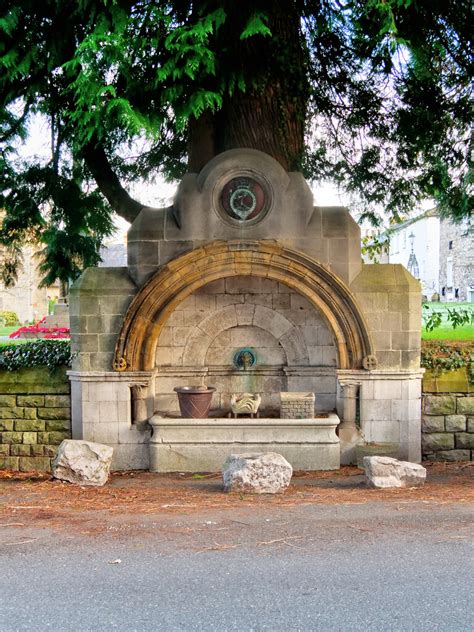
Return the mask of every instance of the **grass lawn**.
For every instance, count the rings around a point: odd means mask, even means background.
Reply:
[[[464,341],[474,341],[474,325],[466,325],[455,329],[448,326],[444,327],[444,326],[437,328],[430,332],[427,332],[423,327],[422,332],[422,340],[441,340]]]
[[[443,313],[443,321],[440,327],[435,328],[434,330],[429,332],[422,328],[422,340],[441,340],[464,341],[474,341],[474,322],[453,329],[448,320],[448,309],[463,310],[468,310],[474,315],[474,304],[465,302],[461,303],[447,303],[434,302],[430,303],[426,303],[423,307],[422,313],[425,317],[428,313],[437,312]]]
[[[11,333],[15,331],[19,328],[19,324],[18,326],[8,327],[0,327],[0,336],[7,336]]]

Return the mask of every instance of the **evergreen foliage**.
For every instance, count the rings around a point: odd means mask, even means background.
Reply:
[[[24,368],[46,366],[52,371],[60,367],[70,367],[72,359],[69,340],[33,340],[21,344],[13,343],[0,346],[0,369],[11,371],[15,371]]]
[[[83,267],[97,263],[100,242],[112,231],[111,210],[132,221],[143,205],[128,195],[126,186],[137,179],[151,179],[158,172],[177,179],[188,169],[195,170],[213,154],[232,147],[253,146],[269,152],[288,169],[302,169],[308,178],[335,181],[362,200],[363,216],[377,223],[376,206],[386,209],[396,221],[425,197],[433,197],[442,213],[458,221],[472,212],[470,158],[471,137],[472,17],[470,0],[239,0],[169,1],[149,0],[0,0],[0,206],[7,210],[0,237],[9,254],[4,280],[14,282],[18,242],[41,242],[44,281],[75,279]],[[29,135],[28,125],[34,113],[42,113],[51,122],[50,161],[20,160],[15,148]]]

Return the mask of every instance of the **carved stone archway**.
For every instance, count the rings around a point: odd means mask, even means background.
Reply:
[[[355,298],[342,280],[307,255],[270,241],[216,241],[185,254],[168,263],[151,278],[140,290],[129,307],[116,344],[114,370],[148,371],[153,369],[159,335],[169,316],[186,297],[205,285],[218,279],[236,276],[250,276],[267,278],[284,284],[301,294],[321,312],[334,337],[340,369],[361,368],[363,359],[373,354],[373,347],[364,318]]]

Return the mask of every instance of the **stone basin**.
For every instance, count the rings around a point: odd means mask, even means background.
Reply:
[[[277,452],[286,458],[295,470],[311,471],[340,469],[340,448],[339,439],[336,434],[336,428],[340,421],[336,413],[330,413],[322,417],[315,417],[311,419],[259,418],[211,418],[203,419],[167,417],[155,414],[149,421],[153,429],[153,434],[150,440],[150,471],[159,472],[220,472],[223,463],[230,453],[257,452]]]

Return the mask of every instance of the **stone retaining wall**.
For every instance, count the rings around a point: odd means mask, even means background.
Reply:
[[[443,395],[427,394],[423,395],[422,412],[422,450],[423,458],[429,460],[457,461],[466,460],[474,460],[474,397],[465,393],[452,393]]]
[[[70,392],[69,381],[64,370],[59,370],[52,374],[46,369],[38,368],[9,373],[5,371],[0,372],[0,469],[6,469],[25,472],[34,470],[49,471],[58,446],[63,439],[70,438]]]

